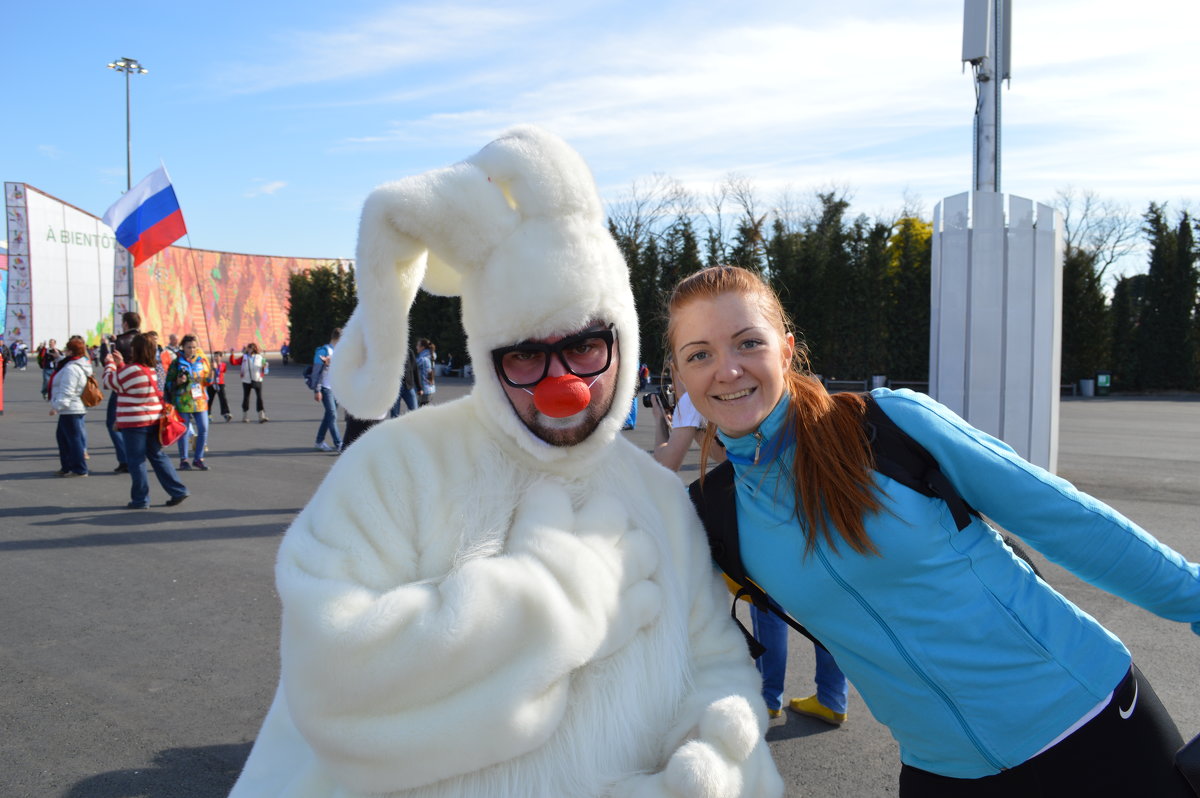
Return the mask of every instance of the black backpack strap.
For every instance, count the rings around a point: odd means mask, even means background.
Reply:
[[[876,464],[875,470],[926,496],[939,498],[947,504],[959,531],[970,524],[972,514],[979,515],[962,497],[940,468],[938,463],[928,451],[892,421],[869,394],[864,394],[866,414],[865,421],[868,438]]]
[[[731,609],[731,616],[746,638],[752,657],[758,658],[766,649],[745,627],[736,615],[737,601],[745,596],[760,612],[771,612],[824,650],[823,644],[802,625],[785,612],[759,587],[746,574],[740,555],[733,464],[727,460],[704,476],[703,485],[699,479],[689,485],[689,494],[705,529],[713,561],[738,587]]]
[[[879,406],[869,394],[864,394],[868,437],[875,457],[877,471],[924,495],[941,499],[946,503],[960,531],[970,524],[971,516],[979,514],[962,496],[942,471],[935,458],[920,444],[896,425]],[[1017,557],[1025,562],[1038,577],[1044,577],[1024,547],[1011,534],[1001,533],[1001,537]]]

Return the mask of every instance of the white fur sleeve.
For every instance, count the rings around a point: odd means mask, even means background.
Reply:
[[[620,506],[585,506],[576,513],[562,489],[543,484],[532,489],[518,508],[504,554],[471,559],[435,579],[415,582],[397,573],[392,587],[380,588],[381,574],[357,577],[379,567],[381,540],[402,548],[416,545],[394,520],[390,540],[369,530],[361,508],[338,491],[320,492],[289,532],[281,549],[277,578],[284,611],[281,653],[284,690],[295,725],[340,781],[363,792],[386,792],[419,786],[495,764],[534,750],[553,733],[564,713],[572,670],[612,652],[655,617],[660,588],[646,579],[656,565],[653,548],[627,532]],[[318,507],[323,500],[339,503],[337,507]]]
[[[689,633],[693,657],[692,691],[685,697],[666,743],[667,764],[663,772],[635,777],[622,785],[621,798],[778,798],[785,790],[764,738],[767,722],[766,708],[761,696],[761,678],[749,655],[745,639],[729,616],[730,595],[712,564],[701,526],[685,496],[679,520],[678,560],[686,565],[692,600],[689,621]]]

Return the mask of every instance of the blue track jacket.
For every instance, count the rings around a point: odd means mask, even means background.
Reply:
[[[959,532],[944,502],[915,492],[876,472],[875,482],[884,510],[866,518],[866,530],[882,556],[858,554],[842,541],[835,551],[822,541],[807,559],[795,509],[791,472],[794,444],[758,465],[747,464],[759,443],[767,453],[781,436],[786,414],[786,396],[754,435],[722,439],[734,460],[741,556],[749,576],[824,643],[877,717],[898,741],[903,763],[949,777],[977,779],[1023,763],[1106,697],[1126,673],[1132,658],[1119,639],[1041,580],[1005,546],[999,534],[979,517]],[[1112,509],[1059,478],[1023,460],[1007,444],[976,429],[925,395],[879,388],[871,393],[884,413],[927,450],[970,505],[1086,581],[1169,619],[1188,622],[1200,633],[1200,569]]]

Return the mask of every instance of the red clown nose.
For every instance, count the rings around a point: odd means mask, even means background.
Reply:
[[[535,407],[544,415],[554,418],[564,418],[574,415],[587,407],[591,397],[589,387],[579,378],[573,375],[567,374],[559,376],[550,376],[539,382],[533,393]]]

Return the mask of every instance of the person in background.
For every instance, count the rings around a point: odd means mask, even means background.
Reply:
[[[60,460],[59,477],[87,477],[88,471],[85,455],[87,444],[85,423],[86,408],[81,398],[88,378],[93,372],[84,341],[81,336],[71,336],[66,345],[66,353],[50,378],[50,415],[58,415],[56,435]]]
[[[124,435],[128,468],[132,482],[129,509],[147,509],[149,505],[149,486],[146,469],[147,461],[151,465],[160,484],[169,495],[166,506],[177,506],[189,496],[187,488],[180,482],[169,457],[163,450],[159,438],[159,421],[164,409],[161,391],[157,388],[155,370],[156,346],[146,335],[136,334],[129,343],[131,360],[126,363],[119,348],[111,352],[105,363],[104,383],[117,397],[117,424]]]
[[[174,359],[172,355],[160,345],[158,332],[152,330],[144,333],[147,338],[153,347],[156,354],[154,366],[158,388],[160,392],[165,392],[166,386],[166,372],[171,363]]]
[[[167,398],[189,425],[189,432],[193,426],[196,432],[191,464],[188,460],[188,451],[191,434],[185,434],[179,438],[178,445],[180,460],[179,470],[184,471],[194,467],[202,472],[210,469],[203,459],[207,441],[209,427],[207,385],[211,379],[212,369],[210,363],[201,350],[195,335],[187,334],[182,340],[180,353],[167,370],[166,383],[169,388]]]
[[[959,530],[947,502],[919,493],[875,471],[865,418],[868,398],[856,393],[829,394],[810,370],[776,294],[756,273],[734,267],[712,267],[681,280],[669,301],[668,343],[677,376],[710,426],[700,458],[718,435],[733,466],[733,495],[715,492],[702,500],[710,532],[728,538],[734,522],[745,574],[827,646],[872,711],[900,743],[900,798],[1095,795],[1194,796],[1173,763],[1183,738],[1121,640],[1041,579],[1003,541],[992,520],[1095,586],[1200,632],[1200,568],[1115,511],[1019,456],[1007,444],[980,431],[926,395],[880,388],[869,393],[875,407],[931,454],[953,489],[980,515],[966,515]]]
[[[317,387],[314,393],[314,400],[323,403],[324,413],[316,435],[315,448],[322,451],[340,451],[342,447],[342,439],[338,431],[337,420],[337,403],[330,381],[333,355],[341,334],[341,328],[334,328],[331,333],[329,343],[318,347],[314,354],[314,381]],[[331,447],[324,439],[327,431],[334,443]]]
[[[224,351],[215,351],[210,365],[213,370],[213,376],[207,387],[210,421],[214,405],[214,399],[219,400],[221,414],[227,424],[232,419],[225,390],[225,378],[227,366],[223,358]]]
[[[410,412],[417,409],[417,387],[419,383],[419,377],[416,366],[416,353],[410,348],[402,373],[400,391],[395,402],[389,412],[389,417],[396,418],[401,414],[401,403],[405,405]]]
[[[111,392],[106,410],[106,425],[118,464],[113,470],[115,474],[128,472],[128,467],[123,435],[117,421],[118,396]],[[123,312],[121,320],[122,332],[111,340],[109,355],[119,351],[123,361],[131,361],[131,343],[134,337],[140,333],[141,316],[135,311]],[[103,362],[109,363],[108,355]]]
[[[280,352],[283,366],[287,366],[289,364],[290,354],[290,345],[286,341],[281,345]]]
[[[433,395],[436,391],[436,380],[434,366],[434,345],[428,339],[422,338],[417,342],[417,356],[416,363],[418,378],[418,406],[428,405]]]
[[[49,382],[57,364],[64,354],[58,349],[56,339],[51,338],[39,353],[38,362],[43,374],[41,393],[44,399],[50,399]]]
[[[257,343],[251,342],[244,347],[239,361],[240,367],[240,376],[243,387],[243,395],[242,408],[243,414],[242,423],[249,423],[250,394],[252,390],[256,396],[256,407],[259,423],[265,423],[270,420],[266,415],[262,392],[264,378],[267,374],[269,369],[266,359],[261,353]]]

